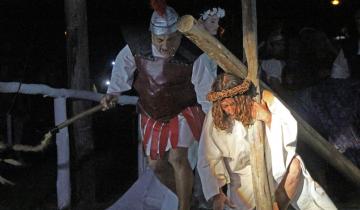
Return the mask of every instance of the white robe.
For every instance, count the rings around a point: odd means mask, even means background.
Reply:
[[[204,124],[199,147],[198,161],[197,168],[201,178],[204,194],[207,200],[219,193],[219,188],[229,183],[228,191],[229,197],[237,207],[240,210],[253,208],[255,204],[252,186],[251,170],[249,157],[250,147],[247,137],[247,130],[240,122],[236,121],[231,133],[214,128],[211,110],[207,115]],[[275,97],[273,102],[269,107],[272,116],[272,120],[270,128],[266,126],[266,135],[271,155],[271,170],[275,188],[280,183],[291,161],[294,157],[299,159],[301,163],[303,177],[301,190],[295,197],[292,202],[292,206],[296,209],[311,210],[323,209],[330,210],[336,208],[320,185],[313,180],[306,169],[300,157],[296,153],[297,122],[286,107]]]
[[[207,100],[207,94],[211,91],[211,87],[217,76],[217,66],[216,62],[209,58],[208,54],[203,53],[194,63],[193,70],[193,72],[191,80],[194,85],[195,93],[196,91],[197,101],[201,106],[204,113],[208,113],[211,107],[211,103]]]

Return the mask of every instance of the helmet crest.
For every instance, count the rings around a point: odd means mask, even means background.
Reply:
[[[161,16],[163,16],[165,14],[166,10],[166,0],[150,0],[150,4],[153,9]]]

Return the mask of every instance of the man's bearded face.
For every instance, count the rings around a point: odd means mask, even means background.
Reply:
[[[167,58],[168,57],[174,56],[176,52],[180,45],[182,36],[179,32],[175,32],[170,34],[164,35],[158,35],[152,34],[152,43],[161,54],[162,55]]]

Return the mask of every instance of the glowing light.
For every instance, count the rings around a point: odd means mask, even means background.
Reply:
[[[115,65],[115,61],[112,61],[112,65]]]
[[[344,40],[347,38],[343,35],[339,35],[335,37],[335,40]]]
[[[331,4],[335,6],[339,5],[340,3],[340,1],[338,0],[331,0]]]
[[[64,35],[67,36],[67,31],[66,32],[65,30]]]
[[[105,83],[108,87],[110,85],[110,81],[108,80],[106,80]]]

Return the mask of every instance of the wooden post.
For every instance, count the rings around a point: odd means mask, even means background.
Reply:
[[[87,11],[86,0],[64,0],[64,5],[66,20],[67,57],[67,65],[69,86],[74,89],[81,90],[91,90],[90,80],[88,42],[87,15]],[[75,181],[74,183],[76,200],[80,202],[77,204],[78,209],[89,209],[95,201],[95,170],[93,162],[92,164],[93,159],[87,159],[86,161],[82,161],[85,156],[90,154],[94,148],[94,144],[92,136],[92,123],[91,115],[75,122],[72,127],[74,141],[71,141],[71,147],[75,149],[71,153],[75,160],[76,172],[73,177]],[[75,115],[89,109],[91,107],[91,103],[86,101],[74,101],[72,104],[71,111],[72,115]]]
[[[57,205],[60,210],[69,208],[71,204],[71,193],[70,170],[70,156],[69,135],[68,128],[66,127],[60,130],[56,135],[57,155],[57,180],[56,184],[57,190]],[[55,124],[57,125],[61,123],[67,119],[66,104],[66,98],[54,98],[54,116]]]
[[[67,58],[68,80],[70,88],[80,90],[91,90],[90,85],[89,60],[87,24],[86,2],[85,0],[65,0],[65,9],[67,29],[66,28],[67,36],[66,34],[67,42]],[[75,145],[77,156],[80,157],[93,150],[93,142],[91,134],[91,118],[86,118],[76,122],[74,125],[74,133],[76,141]],[[72,111],[74,115],[90,108],[92,104],[82,101],[72,102]]]
[[[250,157],[252,172],[253,187],[254,191],[256,205],[256,209],[263,210],[272,210],[272,203],[268,172],[266,165],[265,146],[265,132],[264,123],[260,121],[256,121],[249,129],[249,138],[251,150]],[[243,40],[243,44],[246,58],[248,65],[248,78],[252,81],[256,88],[258,93],[255,100],[260,104],[261,98],[261,92],[259,82],[258,66],[257,47],[257,29],[256,6],[256,0],[242,0]]]

